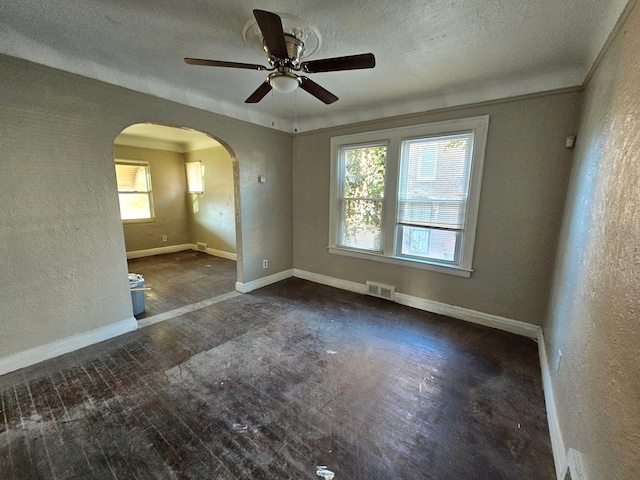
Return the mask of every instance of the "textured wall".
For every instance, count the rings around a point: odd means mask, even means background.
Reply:
[[[186,180],[183,154],[169,151],[128,146],[114,145],[114,157],[119,160],[140,160],[149,162],[155,218],[152,222],[134,223],[123,223],[126,252],[190,243],[190,232],[187,208]],[[162,235],[167,235],[167,242],[162,241]]]
[[[549,318],[545,325],[548,358],[553,374],[553,386],[565,447],[581,451],[589,479],[631,479],[640,476],[640,257],[640,8],[637,4],[587,86],[565,217],[560,243]],[[559,349],[563,354],[559,372],[554,373]]]
[[[579,98],[579,93],[564,93],[376,122],[339,129],[331,129],[298,136],[294,139],[294,255],[296,268],[361,283],[369,279],[395,285],[398,292],[540,325],[545,317],[554,258],[571,163],[571,151],[564,148],[565,136],[574,134]],[[468,278],[335,255],[327,253],[329,218],[330,140],[332,136],[485,114],[490,115],[489,127],[472,275]]]
[[[203,194],[188,194],[188,209],[191,243],[204,242],[210,248],[230,253],[236,253],[235,209],[234,200],[233,168],[232,160],[223,146],[185,153],[185,161],[202,161],[204,189]]]
[[[11,354],[129,318],[132,314],[122,225],[119,217],[113,153],[115,137],[126,127],[134,123],[151,122],[191,128],[210,134],[228,147],[238,167],[235,171],[237,202],[241,217],[238,226],[240,239],[244,239],[244,250],[239,243],[238,278],[246,282],[293,267],[292,216],[292,136],[129,90],[6,56],[0,56],[0,324],[0,358]],[[270,258],[269,269],[262,270],[262,258]],[[268,183],[258,184],[257,175],[265,175]]]

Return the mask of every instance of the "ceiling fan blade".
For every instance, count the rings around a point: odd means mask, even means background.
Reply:
[[[301,83],[300,87],[326,104],[330,104],[338,100],[338,97],[333,94],[308,78],[304,76],[301,76]]]
[[[270,84],[267,80],[260,85],[245,101],[245,103],[258,103],[268,93],[273,89]]]
[[[243,69],[260,70],[268,70],[267,68],[261,65],[255,64],[250,64],[234,62],[201,59],[189,58],[185,58],[185,63],[192,65],[197,65],[219,67],[239,68]]]
[[[287,59],[288,55],[281,18],[276,14],[261,10],[255,9],[253,12],[264,39],[264,42],[270,54],[280,59]]]
[[[313,73],[337,71],[347,70],[364,69],[375,67],[375,58],[373,54],[368,53],[366,54],[362,54],[349,56],[315,60],[304,62],[301,65],[301,69],[307,73]]]

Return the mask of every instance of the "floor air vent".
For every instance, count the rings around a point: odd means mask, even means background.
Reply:
[[[366,284],[366,294],[380,298],[390,300],[394,300],[395,286],[387,285],[375,282],[367,281]]]
[[[206,253],[207,249],[207,244],[202,242],[197,242],[197,250]]]

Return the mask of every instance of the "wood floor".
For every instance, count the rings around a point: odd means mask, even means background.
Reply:
[[[194,251],[187,251],[177,253],[132,259],[128,260],[129,272],[143,275],[146,287],[152,288],[145,293],[145,311],[135,317],[140,319],[149,317],[193,304],[234,290],[237,277],[236,262]]]
[[[335,473],[335,480],[382,479],[553,479],[554,472],[536,344],[528,339],[294,278],[248,294],[238,295],[68,355],[0,377],[0,479],[74,478],[91,479],[317,479],[316,466],[323,465]],[[213,257],[194,256],[195,270],[205,268],[199,262]]]

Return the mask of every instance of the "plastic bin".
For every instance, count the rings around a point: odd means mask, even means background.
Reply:
[[[139,315],[145,311],[145,303],[144,290],[132,290],[131,293],[133,312],[134,315]],[[144,288],[144,279],[142,275],[138,274],[131,274],[131,272],[128,276],[130,289],[135,289]]]

